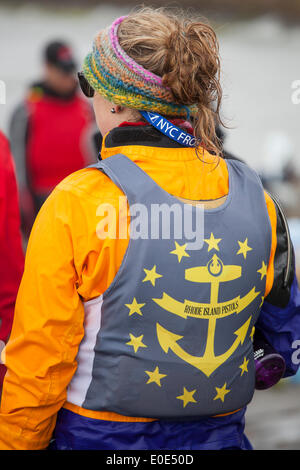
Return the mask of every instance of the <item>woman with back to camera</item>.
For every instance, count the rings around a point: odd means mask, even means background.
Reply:
[[[215,136],[215,124],[219,119],[221,96],[218,44],[214,31],[205,23],[176,16],[163,10],[146,8],[117,19],[97,35],[92,52],[86,57],[80,79],[82,89],[93,101],[98,127],[104,136],[100,162],[94,167],[81,170],[69,176],[55,188],[39,213],[29,241],[25,271],[18,296],[12,335],[3,355],[8,372],[5,378],[0,418],[0,449],[46,449],[53,436],[52,449],[250,449],[251,445],[244,434],[244,414],[255,388],[255,369],[252,343],[255,325],[286,361],[286,376],[294,374],[297,369],[292,360],[292,342],[299,337],[300,323],[299,295],[294,270],[293,251],[283,214],[263,189],[255,172],[242,162],[219,157],[218,141]],[[204,206],[204,242],[197,247],[185,229],[185,218],[176,217],[170,236],[162,237],[162,230],[149,215],[154,207],[171,209],[175,206],[181,214],[199,215]],[[132,211],[130,237],[123,234],[129,223],[124,194]],[[140,207],[139,223],[134,224],[133,210]],[[114,236],[114,226],[122,231]],[[190,114],[193,118],[194,130],[189,121]]]

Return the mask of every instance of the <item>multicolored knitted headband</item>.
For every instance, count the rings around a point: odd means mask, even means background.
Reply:
[[[122,16],[113,22],[111,26],[99,32],[94,41],[93,46],[93,51],[86,56],[83,67],[83,72],[86,78],[93,89],[110,101],[122,105],[140,110],[156,112],[165,115],[177,117],[186,117],[195,110],[193,106],[188,107],[174,103],[172,94],[170,89],[162,84],[162,78],[147,70],[128,56],[124,50],[120,46],[117,33],[119,25],[128,16]]]

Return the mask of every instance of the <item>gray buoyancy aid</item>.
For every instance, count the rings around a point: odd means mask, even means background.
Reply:
[[[112,283],[102,296],[86,303],[85,336],[80,346],[77,359],[78,367],[68,390],[68,401],[90,410],[111,411],[128,416],[168,419],[191,419],[235,411],[250,402],[254,393],[255,371],[252,342],[254,329],[264,297],[271,244],[271,228],[261,182],[254,171],[239,161],[227,160],[229,179],[229,191],[226,201],[219,207],[207,210],[184,202],[167,193],[133,162],[121,153],[96,164],[127,196],[133,222],[133,208],[143,208],[139,213],[139,225],[145,225],[139,237],[131,226],[131,237],[121,266]],[[202,218],[197,230],[203,231],[202,246],[195,248],[186,234],[184,217],[180,217],[180,208],[183,213]],[[153,207],[171,208],[176,206],[170,218],[173,229],[166,235],[163,217],[153,219]]]

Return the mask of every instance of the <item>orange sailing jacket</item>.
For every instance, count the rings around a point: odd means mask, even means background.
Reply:
[[[28,245],[24,274],[18,295],[13,328],[10,340],[1,357],[8,369],[4,384],[0,418],[0,449],[42,449],[48,446],[55,425],[57,412],[64,407],[84,416],[115,421],[152,421],[148,418],[130,418],[112,413],[85,410],[66,402],[67,388],[76,370],[76,357],[80,343],[84,335],[84,303],[101,295],[112,282],[120,266],[128,244],[128,239],[100,239],[97,234],[101,220],[99,205],[109,203],[118,209],[119,197],[124,195],[106,175],[93,168],[87,168],[72,174],[57,186],[42,208],[36,220]],[[181,147],[173,143],[166,137],[146,128],[146,133],[135,127],[116,128],[105,137],[101,153],[102,160],[116,153],[123,153],[137,164],[166,191],[175,196],[191,200],[214,201],[228,194],[228,173],[225,160],[221,159],[216,166],[216,158],[203,151],[200,160],[193,149]],[[272,247],[268,265],[265,297],[273,293],[274,279],[274,259],[277,248],[278,210],[270,197],[266,193],[265,197],[272,230]]]

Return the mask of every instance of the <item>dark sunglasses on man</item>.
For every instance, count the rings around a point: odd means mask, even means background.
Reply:
[[[91,98],[94,96],[94,89],[92,88],[82,72],[78,72],[78,79],[80,87],[82,91],[86,97]]]

